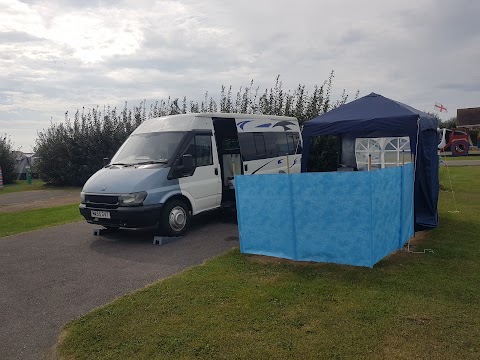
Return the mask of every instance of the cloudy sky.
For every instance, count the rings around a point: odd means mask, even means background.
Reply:
[[[221,85],[232,85],[235,92],[241,86],[248,86],[252,78],[261,90],[273,86],[276,76],[280,73],[284,89],[293,89],[300,83],[310,89],[326,80],[331,70],[335,72],[333,99],[337,98],[343,89],[353,96],[358,89],[361,96],[376,92],[424,111],[433,111],[435,102],[443,103],[448,109],[448,114],[440,113],[442,120],[455,116],[457,108],[480,106],[480,2],[475,0],[406,0],[393,2],[382,0],[340,0],[332,1],[310,0],[251,0],[233,1],[229,0],[127,1],[64,0],[36,1],[0,0],[0,134],[8,133],[15,147],[27,152],[33,147],[37,132],[49,127],[51,121],[63,122],[65,110],[71,113],[80,108],[109,105],[122,107],[125,101],[136,106],[143,99],[150,101],[187,96],[189,100],[202,100],[205,91],[218,95]]]

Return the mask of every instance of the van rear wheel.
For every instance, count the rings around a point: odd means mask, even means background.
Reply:
[[[190,214],[188,206],[184,202],[180,200],[175,199],[167,202],[163,209],[160,220],[160,230],[164,233],[169,236],[180,236],[184,234],[187,230],[189,224],[190,218]]]

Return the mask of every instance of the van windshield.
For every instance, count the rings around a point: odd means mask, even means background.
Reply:
[[[156,133],[148,133],[136,134],[129,137],[112,159],[111,164],[134,165],[134,164],[151,163],[167,163],[173,156],[178,147],[181,140],[185,132],[158,132]]]

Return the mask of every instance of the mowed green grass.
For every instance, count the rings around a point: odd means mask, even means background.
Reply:
[[[80,193],[81,189],[80,187],[70,187],[52,186],[47,184],[41,180],[37,179],[32,179],[32,183],[28,184],[26,180],[18,180],[12,184],[4,185],[3,189],[0,190],[0,195],[24,191],[45,190],[68,190],[75,191]]]
[[[452,191],[442,191],[440,195],[440,227],[423,236],[418,235],[411,248],[419,253],[398,252],[383,260],[372,269],[328,264],[300,263],[264,257],[244,255],[235,250],[175,276],[123,297],[68,324],[59,346],[59,354],[68,359],[353,359],[480,359],[480,189],[479,169],[468,167],[450,168],[450,175],[440,168],[443,189],[449,188],[451,178],[459,212],[454,212]],[[423,249],[432,249],[433,253],[423,253]]]
[[[0,191],[0,195],[5,194],[23,191],[38,190],[42,190],[47,189],[44,182],[38,179],[32,179],[32,183],[28,184],[26,180],[18,180],[14,183],[12,184],[4,185],[3,189],[1,190]]]
[[[48,227],[81,220],[84,218],[79,214],[78,204],[74,204],[43,209],[37,209],[14,212],[0,212],[0,237],[6,236]]]

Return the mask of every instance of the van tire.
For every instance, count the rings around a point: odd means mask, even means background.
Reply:
[[[186,233],[190,220],[190,211],[187,205],[181,200],[177,199],[169,200],[164,206],[160,218],[160,231],[164,234],[168,236],[180,236]]]

